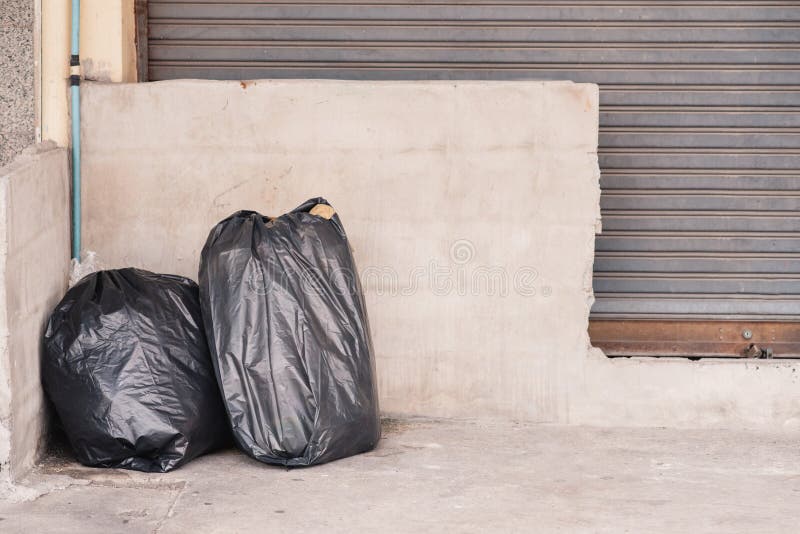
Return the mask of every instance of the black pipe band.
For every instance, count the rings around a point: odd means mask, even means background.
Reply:
[[[79,66],[80,64],[79,55],[71,55],[70,58],[70,66]]]
[[[80,84],[80,76],[78,75],[71,75],[70,78],[70,85],[73,86],[79,86]]]

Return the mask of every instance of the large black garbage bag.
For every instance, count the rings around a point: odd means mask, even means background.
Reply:
[[[167,472],[208,451],[229,443],[230,431],[214,373],[201,318],[197,285],[189,279],[129,268],[96,272],[87,276],[70,289],[51,315],[44,336],[42,370],[44,388],[55,408],[78,460],[88,466],[125,468],[151,472]]]
[[[212,229],[202,253],[199,279],[202,310],[211,351],[235,439],[240,448],[255,459],[268,463],[295,466],[317,464],[374,449],[381,435],[372,345],[364,301],[347,238],[338,216],[323,198],[311,199],[288,214],[272,219],[251,211],[239,211]]]

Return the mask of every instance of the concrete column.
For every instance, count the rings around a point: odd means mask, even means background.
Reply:
[[[31,147],[22,152],[12,164],[0,170],[0,496],[4,485],[23,476],[34,463],[44,442],[45,408],[39,372],[41,334],[47,317],[66,290],[69,264],[69,173],[66,150],[49,143]]]

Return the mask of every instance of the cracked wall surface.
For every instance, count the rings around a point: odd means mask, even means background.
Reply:
[[[691,361],[676,359],[609,359],[590,345],[587,327],[592,298],[591,282],[595,232],[599,230],[598,93],[595,85],[564,82],[351,82],[306,80],[233,82],[177,81],[132,85],[85,84],[83,105],[85,241],[109,267],[132,266],[196,277],[200,250],[212,225],[239,209],[253,209],[275,217],[313,196],[324,196],[337,208],[351,240],[366,293],[376,352],[383,412],[418,415],[516,418],[532,421],[624,426],[743,427],[800,430],[800,390],[795,362]]]

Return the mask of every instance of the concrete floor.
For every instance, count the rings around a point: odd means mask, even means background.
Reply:
[[[798,532],[800,521],[800,435],[770,435],[714,430],[606,429],[466,421],[386,420],[383,440],[376,451],[321,466],[289,470],[260,464],[232,450],[203,457],[166,476],[85,468],[62,458],[51,458],[30,479],[31,485],[68,485],[26,503],[0,503],[0,532],[79,532],[83,533],[136,532],[180,533],[291,532],[568,532]]]

